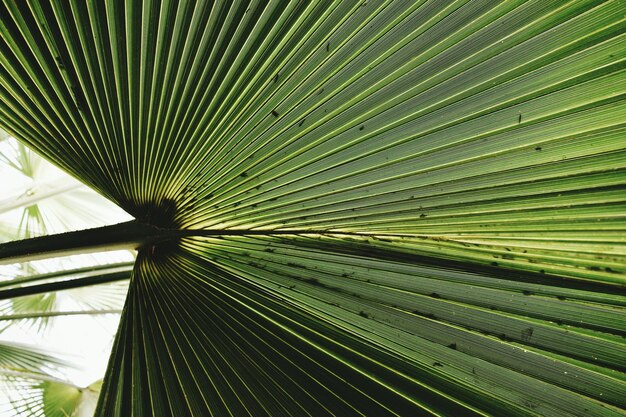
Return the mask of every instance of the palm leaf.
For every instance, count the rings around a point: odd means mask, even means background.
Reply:
[[[25,417],[51,416],[68,417],[66,416],[83,417],[92,415],[101,383],[95,383],[85,388],[77,387],[72,384],[52,375],[69,366],[68,362],[35,347],[7,342],[0,342],[0,384],[4,394],[10,399],[13,410]]]
[[[320,2],[133,2],[3,3],[1,34],[0,125],[16,137],[132,214],[148,233],[130,238],[125,224],[106,229],[110,243],[139,244],[139,253],[96,415],[106,416],[151,415],[619,415],[625,407],[625,277],[626,95],[624,1],[384,1]],[[60,250],[82,250],[104,239],[102,229],[3,246],[13,256]]]
[[[101,380],[85,388],[81,388],[59,382],[45,381],[40,386],[43,392],[42,397],[42,408],[46,417],[89,417],[93,415],[101,384]]]
[[[38,389],[34,386],[44,381],[51,380],[58,380],[50,374],[58,371],[61,367],[69,365],[68,363],[41,349],[33,346],[5,341],[0,341],[0,386],[3,398],[7,397],[12,403],[12,408],[24,416],[36,415],[38,408],[35,404],[41,397]]]
[[[100,387],[101,381],[84,388],[75,386],[70,383],[59,380],[50,379],[43,381],[20,381],[20,385],[14,384],[19,392],[19,397],[11,401],[11,408],[22,417],[89,417],[93,415]]]
[[[45,374],[51,372],[60,365],[65,365],[65,362],[42,350],[34,347],[12,342],[2,341],[0,344],[0,373],[8,374],[22,370],[33,374]]]

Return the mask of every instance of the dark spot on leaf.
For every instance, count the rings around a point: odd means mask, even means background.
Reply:
[[[82,111],[82,105],[84,104],[85,100],[83,94],[82,89],[74,88],[76,87],[72,86],[70,87],[74,100],[76,106],[79,111]]]
[[[455,350],[457,349],[457,347],[456,343],[452,343],[448,345],[447,346],[447,347]]]
[[[525,399],[524,401],[523,399],[523,405],[529,408],[534,409],[537,407],[537,404],[530,400]]]
[[[359,315],[366,318],[369,318],[369,314],[363,311],[361,311],[360,310]]]
[[[533,329],[532,327],[528,327],[528,328],[522,330],[521,333],[521,337],[523,341],[528,342],[529,342],[531,338],[533,333]]]
[[[522,120],[522,115],[520,112],[518,119],[518,124],[521,124]]]
[[[599,271],[601,270],[600,267],[594,266],[590,266],[586,269],[593,271]]]
[[[542,147],[538,146],[536,147],[535,148],[536,151],[541,151],[542,149]]]
[[[324,89],[323,88],[319,90],[318,89],[317,95],[319,95],[323,93]]]
[[[264,251],[270,253],[274,253],[275,251],[275,249],[271,248],[268,248],[264,249]]]
[[[326,51],[329,52],[330,46],[330,41],[328,41],[326,45]]]
[[[275,84],[277,82],[279,77],[279,73],[276,73],[273,80]]]
[[[293,267],[306,269],[306,267],[302,265],[294,263],[288,262],[290,263],[287,263],[288,266]]]
[[[305,122],[306,118],[304,118],[300,120],[298,124],[299,127],[302,126],[303,123]]]
[[[364,125],[361,125],[359,128],[360,131],[364,130]]]
[[[434,314],[430,313],[421,312],[417,310],[414,310],[412,313],[423,317],[431,319],[436,320],[436,316]]]
[[[245,172],[244,172],[239,175],[244,178],[245,178],[249,175]]]
[[[557,296],[557,299],[561,300],[565,300],[568,299],[564,296]]]
[[[445,366],[441,363],[439,362],[435,362],[434,361],[433,366],[441,367]]]
[[[315,278],[307,278],[303,280],[305,282],[312,285],[321,287],[325,287],[325,285],[319,282],[319,280]]]
[[[428,295],[431,296],[429,297],[440,299],[441,297],[438,293],[434,293],[434,292]]]
[[[273,109],[271,113],[274,117],[278,117],[279,115],[279,114],[275,109],[274,110]]]
[[[533,294],[533,292],[526,290],[525,291],[524,289],[523,294],[528,296]]]
[[[423,218],[427,217],[427,215],[423,213],[418,217]]]

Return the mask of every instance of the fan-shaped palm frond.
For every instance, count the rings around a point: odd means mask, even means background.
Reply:
[[[5,2],[2,9],[0,124],[19,139],[132,214],[135,222],[1,246],[0,257],[13,259],[124,244],[139,251],[98,408],[97,416],[312,415],[621,415],[625,407],[626,221],[626,38],[623,0],[607,1],[327,1],[304,2]]]
[[[0,342],[0,372],[9,373],[23,370],[32,374],[44,374],[54,370],[60,365],[66,363],[49,354],[39,349],[25,345],[6,341]]]
[[[66,362],[36,347],[5,341],[0,341],[0,386],[2,393],[8,395],[8,399],[13,402],[13,409],[22,411],[24,415],[32,415],[24,408],[32,408],[34,416],[37,408],[28,406],[36,395],[32,387],[42,381],[58,379],[50,375],[61,367],[68,366]]]
[[[34,347],[7,342],[0,342],[0,386],[9,396],[13,410],[21,416],[30,417],[69,417],[84,417],[92,415],[95,408],[95,403],[101,385],[101,381],[84,388],[78,387],[51,374],[60,369],[69,366],[67,362]]]

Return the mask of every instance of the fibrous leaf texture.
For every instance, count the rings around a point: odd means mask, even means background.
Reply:
[[[606,416],[622,414],[626,403],[626,295],[626,99],[626,1],[604,1],[252,1],[5,1],[1,9],[0,127],[122,207],[142,223],[170,230],[217,231],[213,234],[156,241],[140,248],[98,407],[97,416],[285,416],[550,415]]]

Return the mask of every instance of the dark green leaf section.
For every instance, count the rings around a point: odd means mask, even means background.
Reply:
[[[475,413],[443,393],[416,380],[417,375],[437,377],[438,371],[433,365],[419,367],[404,361],[402,355],[372,346],[367,339],[346,331],[298,306],[288,304],[201,258],[180,253],[153,263],[148,254],[141,253],[132,279],[129,297],[107,376],[100,407],[101,414],[111,416],[132,416],[166,414],[174,416],[232,415],[273,416],[309,415],[313,416],[356,415],[429,415],[433,412],[470,415]],[[451,387],[450,383],[441,379],[440,388]],[[458,390],[468,395],[474,390],[464,387]]]
[[[168,231],[170,241],[145,247],[137,265],[100,404],[99,415],[385,415],[389,414],[612,415],[624,408],[626,241],[626,47],[625,0],[525,1],[458,0],[454,1],[160,2],[15,2],[7,0],[0,7],[0,126],[105,195],[144,223]]]
[[[452,263],[441,261],[437,264],[421,262],[409,257],[402,259],[371,242],[367,257],[354,254],[354,243],[329,242],[304,237],[295,239],[248,237],[230,237],[222,239],[197,238],[183,243],[185,247],[201,256],[208,256],[217,265],[290,304],[302,307],[336,326],[368,340],[381,349],[390,349],[424,366],[436,364],[441,372],[461,384],[469,380],[483,391],[480,396],[494,396],[496,401],[508,401],[543,415],[591,415],[610,412],[611,408],[590,412],[590,398],[622,408],[626,406],[623,394],[626,389],[624,334],[626,294],[605,294],[613,302],[587,301],[588,295],[602,296],[598,288],[580,289],[575,283],[561,282],[559,287],[555,286],[555,277],[528,274],[526,283],[514,276],[508,278],[498,270],[473,271],[460,270]],[[594,324],[595,319],[604,322],[603,326]]]

